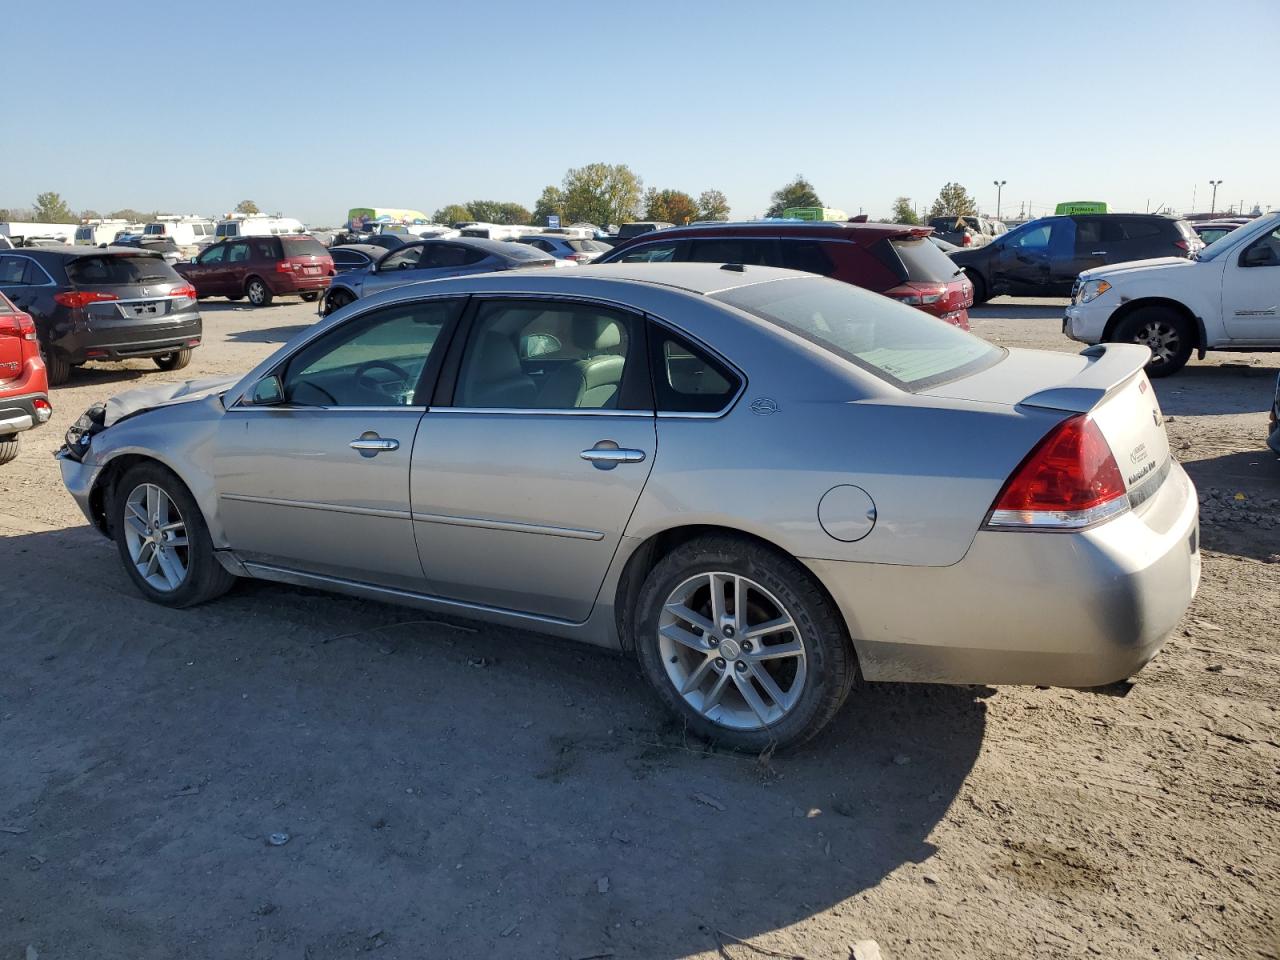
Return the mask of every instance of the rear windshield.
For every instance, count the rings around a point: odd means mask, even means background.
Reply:
[[[954,278],[960,271],[954,262],[928,239],[923,238],[893,239],[877,244],[873,252],[892,269],[896,272],[903,282],[945,283]]]
[[[175,271],[159,256],[149,255],[101,255],[76,258],[67,264],[66,271],[70,282],[79,285],[115,285],[148,282],[175,282],[181,280]]]
[[[501,254],[509,260],[524,261],[545,261],[555,259],[547,253],[525,244],[512,242],[504,244]]]
[[[569,247],[576,252],[585,253],[602,252],[611,248],[594,240],[586,239],[571,239],[566,241]]]
[[[292,235],[279,238],[285,247],[285,255],[290,257],[309,256],[328,256],[328,251],[319,241],[309,236]]]
[[[149,240],[142,241],[141,244],[145,249],[160,252],[177,252],[179,249],[175,241],[168,238],[163,239]]]
[[[930,315],[838,281],[816,277],[759,283],[717,294],[713,297],[785,329],[903,390],[920,390],[971,374],[998,361],[1004,352],[982,340]]]

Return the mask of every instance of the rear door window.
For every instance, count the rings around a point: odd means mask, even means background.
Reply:
[[[447,243],[429,244],[425,251],[420,265],[429,268],[456,268],[476,263],[485,258],[485,254],[476,249]]]
[[[677,253],[680,245],[679,241],[671,241],[646,244],[626,251],[615,259],[610,259],[611,263],[645,263],[672,262],[678,259]]]
[[[279,240],[268,237],[260,237],[248,241],[251,247],[253,259],[260,260],[272,261],[281,259]]]
[[[228,244],[226,260],[229,263],[240,263],[247,262],[250,258],[250,243],[246,240],[241,240]]]
[[[750,265],[773,266],[781,266],[777,240],[765,239],[722,237],[690,241],[687,259],[693,262],[716,263],[738,263]]]
[[[9,286],[28,285],[26,278],[28,259],[23,257],[9,256],[0,256],[0,285]]]
[[[1005,352],[981,339],[915,309],[832,279],[809,277],[754,284],[714,294],[713,298],[752,314],[787,331],[901,389],[917,391],[963,377],[998,362]]]
[[[835,274],[835,267],[822,242],[813,240],[781,239],[779,243],[781,254],[781,267],[826,276]]]

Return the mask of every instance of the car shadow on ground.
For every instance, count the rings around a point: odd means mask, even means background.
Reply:
[[[858,895],[894,871],[927,872],[931,831],[956,799],[984,741],[986,689],[866,684],[819,739],[787,756],[750,757],[721,752],[686,735],[649,693],[632,659],[528,634],[280,585],[244,582],[219,602],[181,612],[147,604],[127,582],[111,544],[84,528],[0,539],[2,555],[21,562],[8,596],[64,613],[0,635],[5,735],[0,741],[0,822],[26,832],[0,838],[16,868],[0,872],[0,900],[24,920],[23,943],[54,937],[66,954],[127,952],[134,957],[168,956],[179,941],[187,956],[250,956],[267,942],[319,960],[386,943],[399,955],[680,957],[779,930]],[[272,833],[288,834],[284,847],[270,846]],[[65,578],[73,561],[85,575]]]
[[[1226,454],[1205,459],[1184,461],[1183,466],[1195,484],[1200,498],[1201,543],[1207,549],[1266,562],[1276,562],[1280,555],[1280,460],[1260,439],[1258,451]]]
[[[299,334],[310,329],[312,324],[294,324],[281,326],[233,331],[226,335],[226,339],[235,343],[263,343],[270,344],[275,343],[282,344],[287,342]]]
[[[1232,414],[1268,410],[1274,400],[1276,379],[1280,364],[1274,361],[1261,365],[1225,361],[1217,364],[1197,363],[1194,358],[1187,366],[1172,376],[1153,380],[1162,411],[1167,416]]]
[[[1000,319],[1023,320],[1050,320],[1060,323],[1065,312],[1064,301],[1056,302],[1048,302],[1044,304],[1023,302],[1015,304],[1001,303],[999,299],[969,308],[970,320],[996,320]]]

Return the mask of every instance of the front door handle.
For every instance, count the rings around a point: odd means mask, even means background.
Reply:
[[[1102,250],[1098,250],[1096,251],[1092,251],[1091,254],[1093,256],[1106,256],[1108,251]]]
[[[645,460],[646,455],[643,450],[621,448],[613,441],[606,440],[598,443],[592,448],[581,451],[580,455],[581,459],[591,462],[597,468],[606,470],[615,468],[619,463],[637,463]]]
[[[397,450],[400,445],[397,439],[380,437],[376,432],[369,431],[349,443],[350,448],[357,450],[363,457],[370,457],[375,456],[380,452]]]

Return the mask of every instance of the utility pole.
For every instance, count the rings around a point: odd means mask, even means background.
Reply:
[[[1214,180],[1211,179],[1209,182],[1213,189],[1211,204],[1211,214],[1216,211],[1216,194],[1218,186],[1224,182],[1220,179]]]
[[[1002,188],[1007,182],[1007,180],[994,180],[993,185],[997,186],[997,206],[995,219],[1000,220]]]

